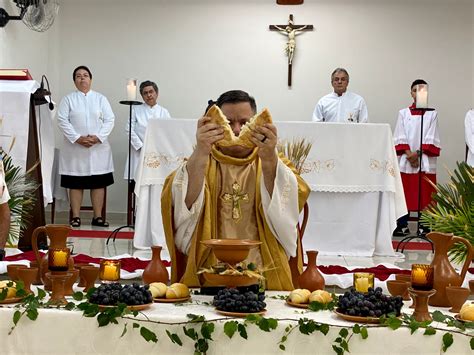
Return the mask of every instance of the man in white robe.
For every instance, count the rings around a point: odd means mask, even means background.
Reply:
[[[167,109],[157,104],[158,96],[159,98],[159,90],[157,84],[154,82],[148,80],[140,83],[140,93],[144,101],[143,105],[134,106],[132,111],[131,124],[131,156],[127,159],[124,172],[124,179],[128,179],[128,163],[131,162],[130,176],[131,180],[134,180],[137,166],[139,162],[139,158],[144,139],[147,126],[150,119],[169,119],[171,117]],[[127,120],[126,128],[127,140],[129,136],[129,122]]]
[[[333,92],[321,98],[314,109],[312,120],[316,122],[352,122],[363,123],[368,122],[368,112],[366,104],[363,98],[359,95],[349,91],[347,89],[349,82],[349,73],[343,68],[336,68],[331,75],[331,85],[335,88]]]
[[[3,163],[0,159],[0,262],[5,256],[5,248],[10,226],[10,211],[9,207],[8,202],[10,198],[8,190],[5,181],[5,175]]]
[[[471,109],[471,110],[467,112],[465,119],[465,139],[468,151],[467,153],[467,157],[466,161],[469,166],[474,167],[474,110]]]
[[[216,148],[214,143],[224,138],[222,127],[210,122],[210,117],[203,117],[198,122],[196,148],[187,162],[168,177],[163,190],[162,201],[163,222],[169,251],[172,259],[172,281],[180,280],[191,286],[200,286],[196,273],[200,268],[211,266],[215,261],[209,251],[199,243],[201,240],[229,238],[261,240],[263,244],[252,252],[247,261],[256,262],[258,266],[271,268],[267,274],[267,288],[293,290],[292,277],[288,260],[301,252],[298,242],[297,226],[299,214],[309,194],[309,186],[278,155],[276,150],[277,130],[273,124],[266,124],[255,129],[252,134],[252,141],[256,147],[249,148],[236,145]],[[242,127],[257,112],[254,99],[241,90],[234,90],[222,94],[216,103],[230,122],[234,134],[238,136]],[[186,255],[186,266],[183,277],[176,271],[176,251]]]

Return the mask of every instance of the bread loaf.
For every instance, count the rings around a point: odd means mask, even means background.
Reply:
[[[152,294],[153,298],[160,298],[165,297],[168,286],[166,284],[159,282],[154,282],[149,285],[150,288],[149,289]]]
[[[328,303],[332,301],[332,297],[330,293],[324,290],[317,290],[312,292],[309,298],[309,302],[313,302],[315,301],[320,303],[324,303],[324,304]]]
[[[308,303],[310,294],[311,294],[309,290],[305,289],[296,289],[292,291],[291,292],[289,296],[289,301],[296,304]]]

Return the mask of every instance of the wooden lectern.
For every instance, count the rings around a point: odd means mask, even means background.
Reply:
[[[31,213],[29,227],[21,232],[18,244],[18,248],[24,251],[31,250],[31,237],[35,228],[45,225],[45,214],[43,200],[43,193],[41,167],[41,162],[37,123],[36,119],[34,95],[31,94],[29,102],[29,122],[28,141],[26,163],[26,171],[30,171],[30,175],[38,182],[39,186],[35,193],[35,204]],[[27,69],[0,69],[0,80],[33,80]],[[39,245],[46,245],[46,236],[42,235],[38,240]]]

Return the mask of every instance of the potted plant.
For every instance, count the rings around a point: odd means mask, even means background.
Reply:
[[[435,203],[430,205],[422,212],[421,219],[422,224],[430,227],[430,230],[447,233],[452,233],[456,236],[464,238],[474,245],[474,169],[464,162],[457,162],[457,168],[450,175],[450,181],[445,184],[435,184],[436,194],[432,196]],[[452,260],[458,263],[464,262],[467,252],[465,245],[457,242],[449,251],[449,255]]]

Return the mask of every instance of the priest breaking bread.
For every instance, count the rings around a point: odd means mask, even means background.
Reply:
[[[172,261],[171,282],[181,281],[189,286],[202,286],[197,272],[202,268],[208,268],[218,263],[213,254],[201,241],[212,239],[248,239],[262,241],[260,247],[251,250],[246,262],[253,262],[264,271],[267,289],[292,291],[293,287],[289,258],[298,256],[298,267],[301,272],[301,248],[298,242],[297,227],[299,215],[310,192],[309,187],[295,171],[291,163],[277,152],[277,131],[267,110],[258,115],[255,100],[244,91],[232,90],[222,94],[217,101],[197,123],[196,144],[193,152],[189,159],[166,179],[162,195],[162,213],[167,245]]]

